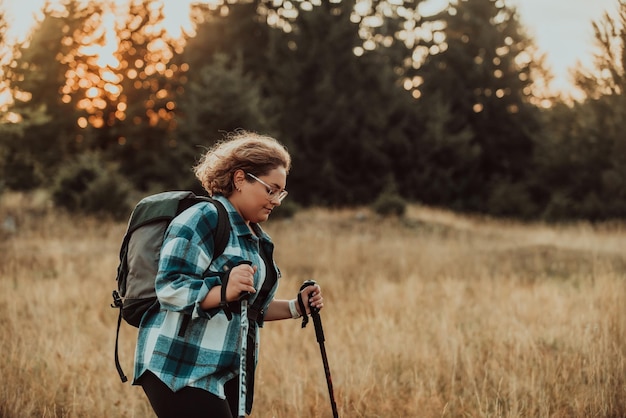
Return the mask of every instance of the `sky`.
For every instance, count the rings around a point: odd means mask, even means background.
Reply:
[[[505,0],[509,5],[517,7],[522,23],[536,42],[540,50],[547,54],[547,63],[555,76],[552,87],[561,92],[571,93],[572,85],[568,71],[580,62],[585,66],[591,66],[593,34],[591,23],[600,19],[606,10],[615,14],[618,0]],[[3,0],[8,10],[8,20],[15,29],[22,31],[31,24],[34,11],[40,8],[44,0]],[[177,20],[185,17],[186,9],[182,4],[187,4],[193,0],[165,0],[166,16],[171,15]],[[419,9],[424,12],[441,9],[447,5],[448,0],[427,0]]]
[[[618,0],[509,0],[511,5],[517,7],[522,24],[528,29],[529,33],[535,40],[540,49],[547,54],[547,60],[555,76],[555,81],[553,87],[560,91],[567,91],[571,89],[571,81],[567,71],[575,66],[579,61],[586,67],[590,67],[592,63],[593,50],[593,34],[592,21],[599,21],[603,16],[605,12],[609,12],[612,16],[616,16]]]

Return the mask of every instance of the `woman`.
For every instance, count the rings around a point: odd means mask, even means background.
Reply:
[[[323,308],[323,299],[319,285],[310,286],[301,290],[299,299],[310,303],[297,304],[297,300],[274,300],[280,274],[273,260],[273,242],[260,226],[287,195],[285,188],[291,160],[285,148],[274,139],[240,130],[210,149],[195,168],[195,173],[206,191],[226,207],[232,229],[228,245],[222,254],[213,261],[213,233],[217,224],[217,208],[211,203],[198,203],[174,218],[168,229],[161,252],[155,286],[160,307],[145,314],[140,325],[135,360],[135,384],[142,386],[154,410],[159,417],[210,417],[229,418],[238,415],[239,389],[240,332],[239,297],[248,291],[249,315],[248,352],[247,393],[246,412],[250,413],[254,388],[254,369],[258,347],[258,329],[264,322],[310,315],[309,308]]]

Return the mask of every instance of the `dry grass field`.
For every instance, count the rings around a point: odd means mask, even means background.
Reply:
[[[309,210],[300,212],[294,219],[269,221],[265,227],[277,244],[277,261],[283,273],[279,297],[293,297],[303,280],[315,279],[325,290],[326,307],[322,312],[327,351],[340,417],[626,417],[626,228],[620,224],[593,226],[586,224],[554,226],[508,222],[460,216],[444,211],[412,206],[404,219],[379,219],[367,212]],[[0,205],[0,221],[15,219],[16,229],[6,222],[0,231],[0,377],[0,417],[105,417],[153,417],[141,389],[119,381],[113,358],[117,311],[110,308],[119,244],[126,224],[89,218],[73,219],[45,208],[42,198],[6,194]],[[261,353],[253,418],[324,418],[332,416],[320,353],[312,324],[302,330],[299,321],[267,323],[262,333]],[[120,354],[125,372],[131,373],[136,329],[122,326]]]

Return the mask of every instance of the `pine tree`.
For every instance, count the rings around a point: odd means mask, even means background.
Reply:
[[[401,89],[389,58],[383,48],[362,49],[363,40],[359,35],[359,24],[352,20],[354,2],[344,1],[338,4],[325,2],[309,10],[301,10],[292,24],[293,30],[289,35],[288,50],[282,50],[284,56],[278,63],[289,62],[289,67],[283,67],[285,83],[274,86],[284,106],[280,112],[279,128],[293,143],[294,167],[289,179],[296,199],[304,204],[347,205],[370,203],[388,186],[387,175],[393,166],[388,151],[391,136],[396,140],[403,124],[409,120],[403,112],[402,102],[408,95]]]
[[[544,186],[552,188],[545,215],[549,218],[580,218],[596,220],[626,217],[626,141],[624,134],[626,127],[626,0],[617,0],[617,15],[606,13],[599,21],[591,23],[595,34],[596,53],[593,67],[589,69],[580,69],[574,72],[577,84],[587,95],[585,100],[552,116],[551,126],[561,128],[554,135],[558,140],[551,159],[545,158],[550,164],[543,164],[541,172]]]
[[[438,173],[451,173],[448,183],[459,181],[453,200],[458,208],[510,215],[519,209],[507,205],[506,190],[511,190],[517,195],[524,192],[519,186],[526,178],[532,161],[534,137],[540,130],[538,111],[530,102],[533,67],[531,57],[532,42],[524,33],[513,10],[497,0],[458,0],[442,13],[431,18],[432,39],[416,47],[416,56],[424,56],[423,63],[415,62],[414,69],[407,69],[407,78],[417,80],[414,93],[425,116],[437,109],[430,104],[443,100],[447,105],[447,120],[443,128],[450,137],[449,145],[453,148],[448,153],[458,156],[447,161],[434,162]],[[454,164],[460,157],[465,165],[460,173]]]
[[[200,16],[195,36],[188,41],[184,53],[178,57],[180,64],[189,66],[185,91],[180,103],[179,114],[179,133],[185,140],[197,144],[208,145],[221,137],[223,133],[241,128],[252,131],[272,133],[272,110],[269,94],[264,90],[263,81],[269,74],[268,64],[272,48],[271,37],[280,31],[270,27],[263,21],[258,13],[259,4],[251,1],[225,5],[217,11],[209,7],[194,5],[195,15]]]
[[[120,163],[120,170],[138,188],[142,190],[180,187],[180,182],[187,177],[188,167],[194,162],[188,158],[189,149],[179,142],[176,133],[176,109],[187,75],[186,66],[178,64],[176,57],[183,52],[184,39],[173,38],[167,31],[164,23],[163,6],[161,2],[153,0],[134,0],[128,3],[128,10],[117,13],[127,17],[115,27],[113,44],[117,46],[112,54],[113,62],[96,70],[111,77],[110,83],[100,86],[100,108],[96,107],[92,118],[96,124],[91,127],[94,143],[106,152],[107,159]]]
[[[60,164],[70,156],[82,151],[82,138],[75,121],[83,114],[77,107],[77,100],[67,93],[68,86],[67,75],[71,70],[71,64],[80,54],[80,49],[85,39],[95,35],[90,19],[97,18],[100,9],[95,4],[79,5],[77,1],[69,0],[63,3],[65,14],[50,8],[44,10],[44,18],[32,33],[31,39],[16,46],[12,62],[4,69],[14,100],[8,110],[20,118],[19,129],[13,129],[10,137],[5,139],[7,157],[7,185],[16,189],[29,189],[50,181]]]

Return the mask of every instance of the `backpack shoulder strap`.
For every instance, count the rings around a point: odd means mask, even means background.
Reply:
[[[216,199],[209,198],[211,202],[217,207],[218,220],[214,237],[214,249],[213,260],[219,256],[222,255],[228,243],[231,230],[229,217],[226,209],[223,204]]]
[[[227,210],[219,200],[206,196],[196,196],[197,201],[207,201],[213,204],[217,210],[217,223],[213,238],[214,238],[214,249],[212,261],[223,254],[230,238],[231,228],[230,221]]]

